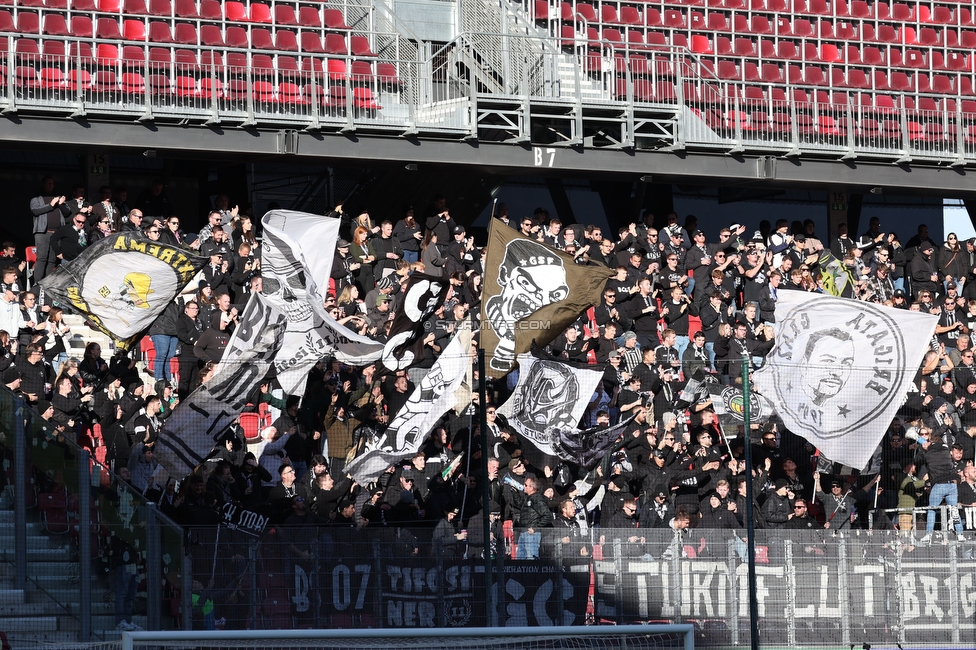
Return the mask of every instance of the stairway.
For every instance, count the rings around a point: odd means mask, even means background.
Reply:
[[[65,643],[78,641],[79,621],[76,617],[79,611],[78,577],[80,570],[76,552],[69,535],[51,535],[44,530],[36,511],[29,511],[27,529],[28,566],[28,585],[26,590],[15,589],[15,568],[11,562],[14,548],[14,510],[0,510],[0,631],[5,632],[14,650],[35,648],[42,643]],[[92,618],[93,640],[118,638],[114,614],[114,602],[107,575],[97,564],[93,570],[92,601]],[[146,616],[134,616],[134,623],[145,627]]]

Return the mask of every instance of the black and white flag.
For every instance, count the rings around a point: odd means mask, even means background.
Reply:
[[[565,431],[578,431],[577,426],[598,385],[604,377],[603,370],[581,364],[570,364],[544,354],[538,349],[518,356],[518,382],[511,396],[497,411],[506,418],[508,426],[545,456],[559,456],[560,437],[566,437]]]
[[[775,343],[763,367],[755,373],[754,386],[769,400],[788,429],[803,437],[835,461],[857,468],[865,467],[898,410],[902,406],[937,325],[937,317],[925,313],[889,308],[865,302],[812,293],[780,291],[776,306]]]
[[[439,306],[444,303],[450,284],[449,280],[420,273],[412,273],[404,292],[400,305],[392,320],[389,338],[384,348],[382,363],[388,370],[393,371],[407,369],[423,357],[424,337],[432,331],[431,320]]]
[[[362,365],[378,360],[382,353],[383,345],[349,330],[326,313],[324,305],[338,234],[339,220],[295,211],[272,210],[263,217],[262,264],[263,292],[267,299],[285,314],[288,324],[280,351],[274,363],[279,383],[287,394],[298,394],[303,392],[308,370],[323,357],[332,356],[344,363]]]
[[[250,300],[225,350],[214,376],[190,394],[164,423],[155,447],[155,457],[175,477],[183,476],[191,471],[206,459],[220,436],[240,413],[248,401],[249,396],[268,371],[281,343],[288,322],[286,316],[261,294],[255,294]]]
[[[120,348],[127,349],[179,294],[205,264],[207,259],[177,246],[151,241],[134,231],[111,235],[85,248],[76,260],[63,263],[55,273],[40,280],[39,285],[57,305],[85,316],[95,327],[115,340]]]
[[[362,485],[368,484],[393,464],[411,456],[423,445],[429,433],[444,414],[453,407],[457,399],[456,392],[472,363],[471,346],[472,332],[467,328],[462,328],[441,353],[437,360],[410,396],[375,446],[366,448],[363,453],[346,466],[344,470]]]

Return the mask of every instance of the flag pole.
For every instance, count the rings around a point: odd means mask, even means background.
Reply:
[[[479,423],[481,442],[482,499],[483,503],[482,514],[483,537],[484,543],[485,596],[486,626],[491,627],[495,618],[492,606],[492,570],[493,560],[491,551],[490,498],[488,466],[489,449],[488,430],[486,415],[487,402],[485,365],[485,351],[479,344],[478,351],[478,359]]]
[[[754,501],[753,478],[752,474],[753,466],[751,447],[751,393],[749,381],[749,367],[750,361],[748,353],[744,351],[741,357],[743,394],[744,436],[744,453],[746,468],[746,520],[748,564],[749,607],[750,619],[750,638],[752,650],[758,650],[759,646],[758,627],[758,609],[755,552]]]

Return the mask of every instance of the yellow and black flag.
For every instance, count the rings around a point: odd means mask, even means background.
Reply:
[[[98,329],[114,339],[120,348],[127,349],[174,299],[207,262],[206,258],[175,245],[151,241],[139,234],[125,232],[111,235],[87,247],[75,260],[62,264],[57,271],[39,282],[45,293],[67,311],[81,314]]]
[[[575,263],[573,257],[522,235],[491,219],[485,263],[481,326],[481,341],[488,362],[487,375],[500,378],[513,368],[517,355],[529,351],[533,340],[539,345],[546,345],[578,318],[580,313],[599,302],[604,286],[613,273],[605,266],[594,262],[583,265]]]

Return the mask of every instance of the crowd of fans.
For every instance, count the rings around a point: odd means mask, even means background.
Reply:
[[[504,552],[528,559],[552,553],[586,558],[611,535],[637,555],[662,555],[642,530],[724,529],[740,540],[744,535],[747,481],[753,481],[755,526],[771,529],[890,527],[909,535],[916,524],[916,505],[976,505],[976,370],[970,333],[976,326],[976,253],[973,240],[934,243],[923,225],[905,244],[873,217],[865,233],[854,238],[842,224],[833,238],[818,238],[813,222],[763,221],[753,235],[740,223],[705,234],[692,217],[646,215],[607,237],[600,226],[561,223],[542,209],[516,220],[502,204],[494,218],[522,234],[564,251],[581,264],[601,263],[614,271],[603,297],[547,346],[554,356],[604,367],[604,378],[590,402],[580,427],[607,426],[634,417],[611,452],[593,472],[533,452],[496,411],[513,389],[515,376],[488,382],[487,431],[481,431],[478,398],[465,411],[446,415],[414,457],[393,465],[369,485],[359,485],[342,471],[347,463],[380,437],[463,320],[479,320],[485,255],[439,195],[419,216],[410,205],[392,219],[375,221],[368,211],[338,206],[328,215],[342,220],[326,307],[343,325],[384,342],[407,280],[415,271],[450,279],[451,289],[424,339],[425,353],[411,370],[388,374],[379,366],[352,367],[326,358],[311,371],[304,394],[278,397],[273,377],[262,382],[251,400],[255,410],[281,413],[255,435],[237,423],[224,432],[209,463],[188,477],[167,477],[151,450],[163,422],[192,389],[209,378],[250,295],[262,289],[255,219],[220,196],[199,233],[183,233],[160,183],[155,183],[129,208],[124,190],[101,189],[99,201],[89,205],[79,187],[66,199],[48,177],[31,206],[38,257],[31,277],[34,283],[102,236],[126,230],[201,252],[210,261],[187,292],[171,304],[147,332],[155,354],[151,384],[139,371],[134,354],[118,351],[106,362],[98,345],[89,343],[81,360],[68,359],[62,311],[26,289],[26,269],[12,244],[3,244],[0,319],[3,381],[55,425],[84,445],[104,444],[113,470],[185,527],[216,526],[226,503],[266,515],[296,559],[307,558],[309,529],[396,535],[411,555],[474,556]],[[880,466],[871,474],[847,470],[817,471],[816,449],[773,421],[760,427],[757,442],[725,438],[708,399],[680,407],[678,397],[688,378],[700,371],[730,385],[741,377],[744,354],[757,368],[774,345],[775,302],[780,291],[824,292],[836,288],[840,276],[852,298],[939,315],[939,325],[907,401],[881,443]],[[753,444],[754,473],[745,474],[744,445]],[[941,525],[963,534],[957,509]],[[927,511],[925,540],[935,528],[937,510]],[[480,517],[486,509],[492,523],[486,540]],[[481,500],[485,480],[491,501]],[[608,534],[587,534],[596,526]]]

